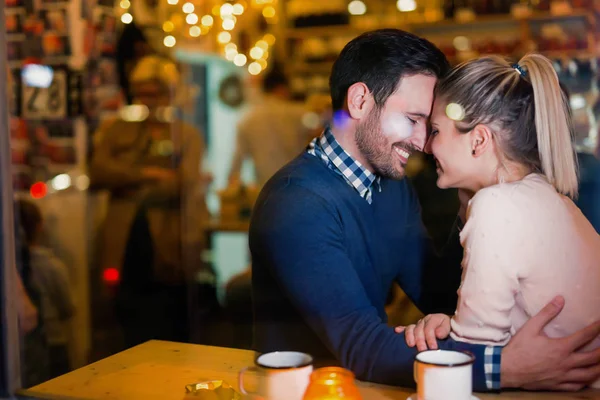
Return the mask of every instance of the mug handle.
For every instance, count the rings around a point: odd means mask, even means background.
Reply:
[[[249,395],[253,396],[259,394],[256,392],[247,392],[244,386],[244,374],[249,371],[257,371],[257,368],[253,367],[245,367],[239,372],[238,377],[238,385],[241,392],[245,395]]]

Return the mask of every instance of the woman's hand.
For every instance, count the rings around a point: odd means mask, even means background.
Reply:
[[[443,314],[432,314],[426,316],[415,324],[410,325],[405,327],[401,326],[395,328],[395,333],[400,333],[405,332],[405,339],[408,346],[412,347],[416,346],[419,351],[423,351],[429,349],[433,350],[438,349],[437,343],[437,339],[445,339],[449,334],[451,329],[450,324],[450,316]]]

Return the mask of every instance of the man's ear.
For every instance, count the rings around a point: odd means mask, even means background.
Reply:
[[[363,82],[358,82],[349,87],[347,94],[347,106],[349,115],[353,119],[359,120],[365,117],[373,106],[374,100],[367,86]]]

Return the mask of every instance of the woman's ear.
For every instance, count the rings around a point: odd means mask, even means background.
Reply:
[[[361,119],[367,115],[374,102],[373,98],[367,86],[363,82],[358,82],[349,87],[347,94],[347,106],[350,117],[357,120]]]
[[[485,153],[486,150],[492,146],[493,138],[493,134],[489,127],[483,124],[479,124],[469,133],[470,137],[472,153],[473,157],[478,157]]]

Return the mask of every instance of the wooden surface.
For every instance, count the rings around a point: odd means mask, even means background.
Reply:
[[[237,388],[237,374],[240,369],[253,363],[255,353],[250,351],[185,344],[157,341],[151,341],[27,390],[22,394],[45,399],[110,399],[145,400],[149,399],[174,400],[183,400],[185,396],[185,385],[202,381],[220,379]],[[572,394],[564,393],[554,393],[550,394],[518,392],[496,395],[476,394],[480,400],[517,400],[526,399],[547,400],[570,399],[587,399],[600,400],[600,391],[585,391]],[[380,386],[360,382],[359,386],[364,400],[405,400],[414,390]]]

